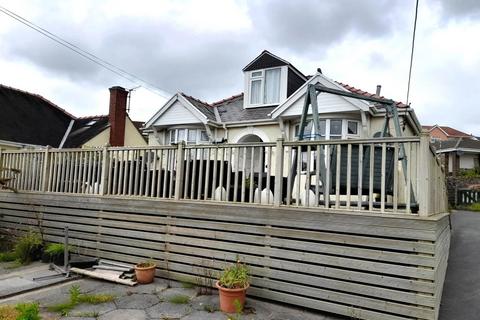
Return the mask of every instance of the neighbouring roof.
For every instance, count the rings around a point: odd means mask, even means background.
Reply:
[[[58,147],[63,138],[71,120],[76,118],[40,95],[17,89],[0,84],[0,140],[10,141],[14,142],[34,145]]]
[[[421,127],[424,129],[430,131],[434,129],[434,128],[438,128],[443,131],[446,135],[453,138],[458,137],[463,137],[474,138],[472,135],[468,134],[456,129],[452,128],[448,126],[432,125],[430,126],[426,125]]]
[[[459,138],[457,139],[438,141],[434,142],[433,144],[435,148],[438,152],[445,152],[452,151],[469,149],[470,150],[477,150],[480,154],[480,141],[478,140],[468,139],[463,138]]]
[[[110,127],[108,115],[100,115],[98,116],[94,116],[84,117],[76,119],[70,132],[62,148],[76,148],[80,147],[88,141],[93,138],[106,129]]]

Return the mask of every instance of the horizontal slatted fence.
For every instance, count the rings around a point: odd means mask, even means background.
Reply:
[[[315,210],[207,203],[82,195],[70,195],[0,192],[0,227],[24,230],[41,227],[46,241],[63,242],[63,227],[69,226],[71,241],[82,254],[133,263],[150,258],[159,262],[157,276],[210,285],[226,262],[233,262],[238,256],[251,266],[252,280],[251,295],[362,319],[437,319],[448,255],[449,237],[449,225],[448,214],[427,218],[386,215],[321,212]]]

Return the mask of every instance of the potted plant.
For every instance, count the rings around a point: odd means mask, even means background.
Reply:
[[[147,284],[153,282],[155,276],[156,264],[152,261],[144,261],[146,262],[142,262],[135,265],[135,272],[136,278],[138,283],[145,284]]]
[[[235,264],[224,269],[215,285],[219,289],[220,308],[223,312],[232,313],[242,311],[245,303],[246,291],[249,287],[249,271],[246,265],[237,260]]]

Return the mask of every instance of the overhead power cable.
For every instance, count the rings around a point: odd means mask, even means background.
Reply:
[[[16,20],[60,45],[78,54],[84,58],[135,84],[139,84],[146,89],[156,94],[168,99],[170,94],[165,90],[111,63],[87,51],[51,32],[41,27],[4,7],[0,5],[0,11],[10,17]]]
[[[410,86],[411,82],[411,78],[413,61],[414,49],[415,41],[416,29],[418,12],[418,8],[419,0],[416,0],[415,14],[413,30],[412,42],[411,49],[410,62],[408,80],[407,88],[406,103],[408,106],[409,102]]]

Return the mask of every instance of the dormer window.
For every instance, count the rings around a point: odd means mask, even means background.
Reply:
[[[270,68],[272,69],[260,70],[251,72],[250,77],[250,105],[259,105],[278,104],[280,101],[280,99],[281,68]]]
[[[251,62],[247,66],[243,68],[244,76],[244,108],[271,107],[282,103],[292,94],[306,82],[308,79],[287,61],[265,50]]]

